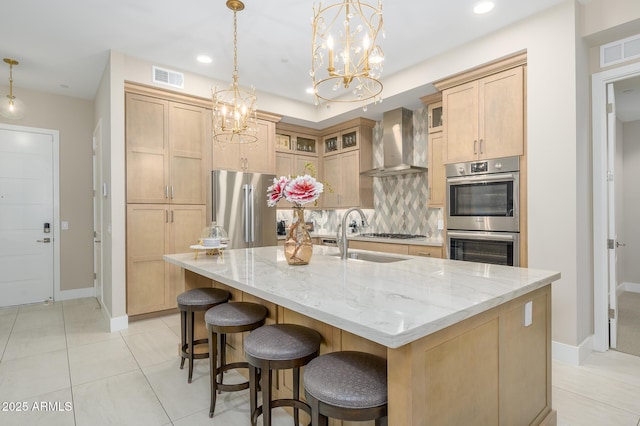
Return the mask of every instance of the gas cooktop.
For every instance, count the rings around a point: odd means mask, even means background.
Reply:
[[[424,238],[427,236],[423,235],[406,234],[398,233],[364,233],[359,235],[362,237],[382,238],[403,239]]]

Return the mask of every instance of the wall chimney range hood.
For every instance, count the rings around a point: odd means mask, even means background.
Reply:
[[[399,108],[383,113],[383,155],[384,159],[383,166],[362,172],[360,175],[376,177],[383,177],[414,173],[423,173],[428,171],[426,167],[418,166],[414,164],[413,116],[413,112],[405,108]]]

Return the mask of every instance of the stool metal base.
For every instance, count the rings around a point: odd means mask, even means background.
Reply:
[[[387,426],[387,405],[376,407],[358,409],[338,407],[320,401],[305,391],[305,397],[311,409],[311,422],[310,426],[328,426],[328,418],[350,421],[364,421],[375,420],[375,426]]]

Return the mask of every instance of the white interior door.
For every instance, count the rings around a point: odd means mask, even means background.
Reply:
[[[102,201],[106,194],[107,188],[103,182],[101,160],[102,155],[101,138],[101,126],[99,123],[94,130],[93,141],[93,189],[94,237],[94,283],[95,295],[102,304],[103,300],[103,291],[102,280],[103,276],[102,261],[102,230],[103,226],[102,215]]]
[[[53,241],[57,234],[54,225],[53,188],[53,137],[49,134],[0,128],[0,272],[0,306],[8,306],[45,301],[54,297],[54,246]]]
[[[608,239],[609,243],[608,258],[609,302],[609,344],[611,348],[617,348],[617,248],[616,218],[615,199],[615,168],[616,146],[616,122],[615,105],[614,86],[612,82],[607,85],[607,101],[608,105],[607,122],[607,158],[608,180],[607,190],[608,220]]]

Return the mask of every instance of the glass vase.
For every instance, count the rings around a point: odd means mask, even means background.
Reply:
[[[307,229],[304,219],[304,207],[294,207],[292,224],[288,231],[285,239],[284,248],[285,257],[289,265],[304,265],[308,264],[312,256],[313,250],[313,245],[311,237]]]

